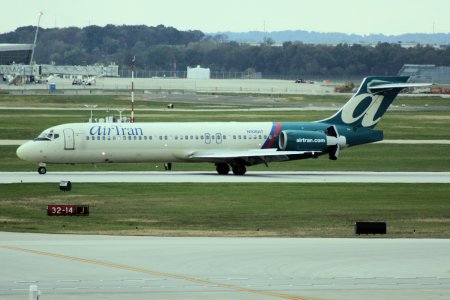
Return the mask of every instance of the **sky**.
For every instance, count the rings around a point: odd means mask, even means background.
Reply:
[[[396,35],[406,33],[450,33],[450,0],[429,0],[425,1],[405,0],[272,0],[107,0],[6,0],[0,5],[0,33],[14,31],[17,27],[37,25],[39,11],[43,11],[40,26],[44,28],[98,25],[103,26],[107,24],[122,25],[142,25],[153,26],[160,25],[171,26],[181,30],[200,30],[206,33],[224,32],[226,31],[243,32],[256,30],[260,31],[301,30],[323,32],[340,32],[350,34],[375,34]]]

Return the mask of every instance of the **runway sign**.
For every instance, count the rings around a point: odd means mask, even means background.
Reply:
[[[47,215],[50,216],[88,216],[89,214],[89,206],[69,205],[48,205],[47,208]]]

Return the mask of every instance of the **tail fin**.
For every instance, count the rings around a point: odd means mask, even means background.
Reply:
[[[409,77],[405,76],[398,76],[394,77],[365,77],[358,90],[348,102],[334,115],[327,119],[320,121],[334,125],[344,125],[356,127],[374,128],[395,98],[402,89],[410,87],[426,86],[428,84],[421,84],[407,83]]]

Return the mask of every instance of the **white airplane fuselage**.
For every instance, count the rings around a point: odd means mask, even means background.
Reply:
[[[277,135],[271,135],[272,122],[215,122],[211,123],[199,122],[188,122],[186,123],[75,123],[56,126],[46,130],[59,137],[50,139],[39,138],[28,142],[19,148],[18,155],[25,160],[40,163],[84,163],[125,162],[173,162],[192,161],[192,153],[196,151],[261,149],[264,144],[274,146]],[[200,158],[195,161],[208,161]]]

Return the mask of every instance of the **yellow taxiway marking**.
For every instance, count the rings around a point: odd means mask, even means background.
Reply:
[[[111,263],[88,259],[48,252],[34,250],[11,246],[0,246],[0,248],[25,252],[40,255],[69,260],[112,268],[131,271],[155,276],[173,278],[187,281],[207,286],[220,287],[241,292],[245,292],[262,295],[276,297],[276,298],[296,300],[305,300],[298,296],[287,294],[268,291],[250,289],[233,285],[215,282],[174,274],[155,271],[146,269],[142,269],[131,266]]]

